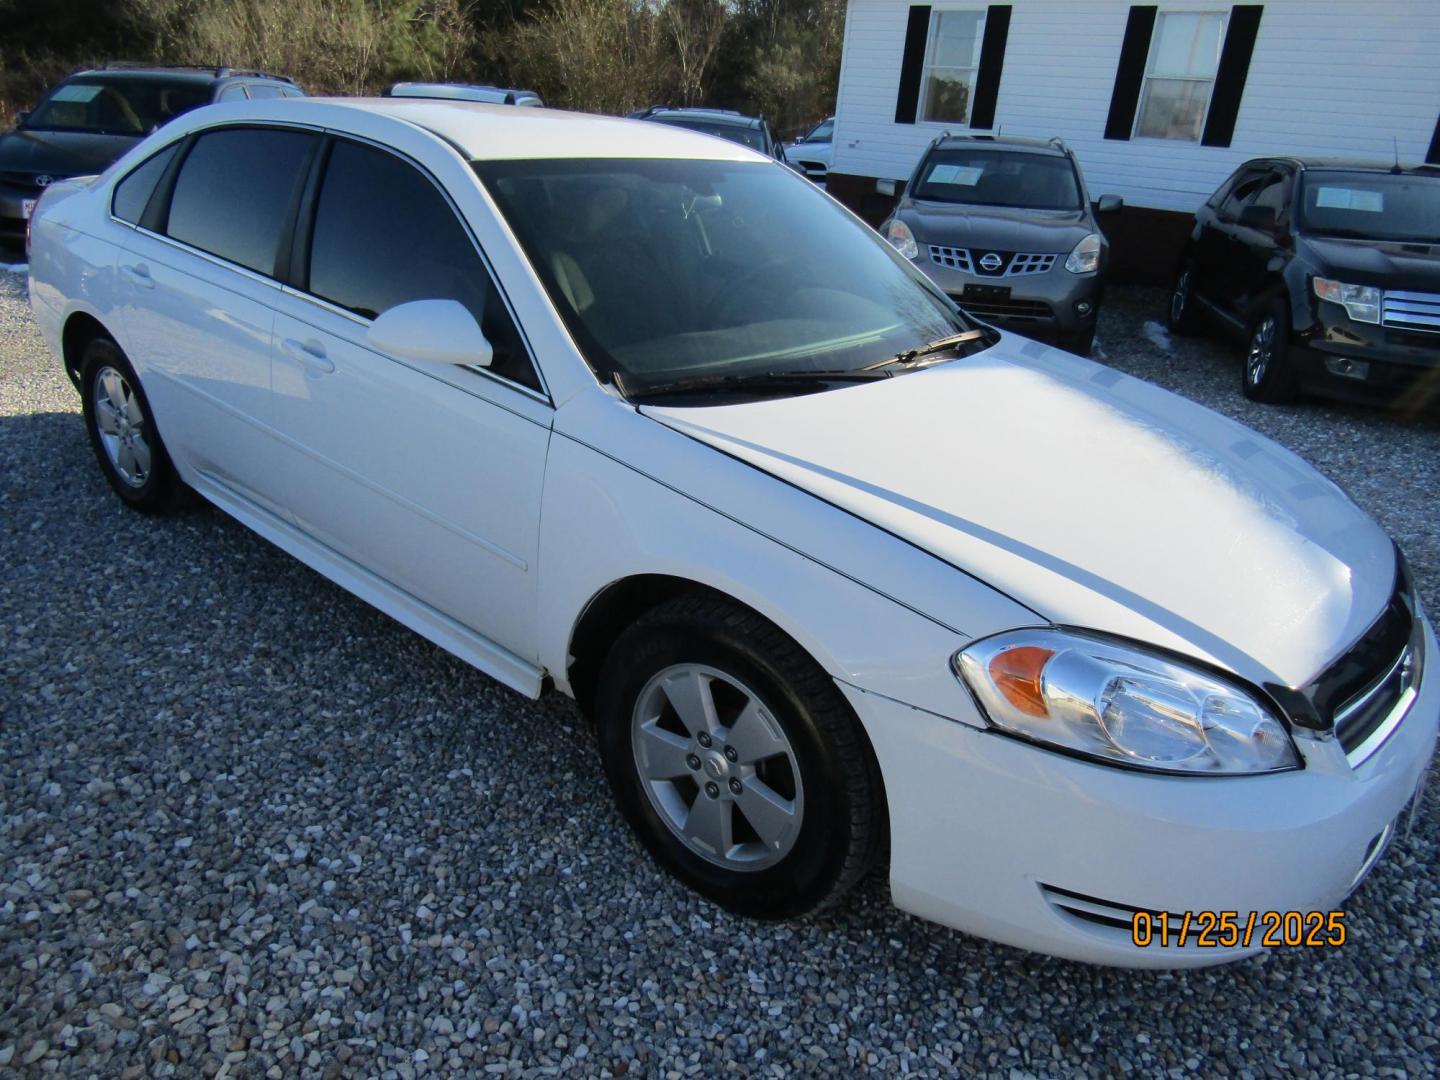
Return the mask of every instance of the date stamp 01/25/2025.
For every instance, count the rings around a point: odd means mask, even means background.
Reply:
[[[1344,911],[1275,911],[1240,913],[1233,911],[1203,911],[1176,913],[1139,911],[1134,914],[1131,929],[1132,943],[1138,947],[1204,948],[1297,947],[1341,947],[1348,939]]]

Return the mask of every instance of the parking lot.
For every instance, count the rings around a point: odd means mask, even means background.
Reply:
[[[0,1071],[152,1075],[416,1075],[464,1070],[543,1075],[1081,1074],[1154,1073],[1424,1075],[1440,1056],[1440,905],[1434,877],[1440,795],[1352,900],[1345,948],[1285,951],[1225,968],[1177,974],[1099,970],[992,945],[894,912],[879,875],[836,911],[797,924],[755,924],[717,911],[653,866],[612,806],[587,722],[560,696],[528,703],[366,606],[219,513],[199,505],[166,519],[124,511],[95,466],[72,390],[28,319],[22,276],[0,272],[0,737]],[[1160,325],[1161,293],[1115,288],[1100,325],[1098,358],[1220,409],[1294,449],[1344,486],[1406,549],[1428,608],[1440,611],[1440,422],[1318,403],[1268,409],[1240,397],[1237,349],[1208,340],[1171,340]]]

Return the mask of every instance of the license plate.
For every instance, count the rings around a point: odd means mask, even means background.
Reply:
[[[1408,839],[1419,816],[1423,801],[1429,777],[1428,768],[1421,776],[1414,793],[1408,805],[1401,813],[1404,820],[1404,837]]]
[[[21,203],[22,219],[29,219],[33,213],[37,200],[35,199],[22,199]]]

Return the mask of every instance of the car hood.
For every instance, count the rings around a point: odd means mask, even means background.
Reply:
[[[0,136],[0,171],[28,172],[63,177],[100,173],[139,142],[143,136],[113,135],[92,133],[37,131],[20,129]]]
[[[977,577],[1054,623],[1087,627],[1187,652],[1255,680],[1301,686],[1360,635],[1387,603],[1396,575],[1394,547],[1382,530],[1334,485],[1296,456],[1235,422],[1140,380],[1007,334],[987,352],[895,378],[821,393],[749,403],[689,408],[643,406],[644,414],[862,518]]]
[[[1051,211],[966,205],[907,199],[896,212],[911,228],[918,242],[997,250],[1066,254],[1087,234],[1095,230],[1085,210]]]
[[[1322,276],[1332,276],[1352,284],[1380,286],[1387,289],[1440,292],[1440,244],[1386,242],[1350,239],[1336,239],[1308,236],[1302,239],[1311,263]]]

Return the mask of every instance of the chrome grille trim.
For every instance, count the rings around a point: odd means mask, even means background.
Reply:
[[[1440,333],[1440,294],[1433,294],[1399,291],[1388,291],[1383,294],[1381,313],[1381,322],[1384,326],[1402,329]]]
[[[1334,718],[1334,730],[1342,745],[1347,744],[1347,723],[1384,696],[1395,694],[1394,702],[1386,714],[1360,742],[1346,750],[1347,761],[1352,768],[1357,767],[1375,753],[1401,723],[1418,694],[1413,673],[1415,644],[1410,644],[1372,685],[1337,711]],[[1411,674],[1407,680],[1403,669],[1408,661],[1411,665]]]
[[[931,260],[938,265],[972,275],[990,277],[1009,277],[1048,272],[1053,268],[1059,256],[1052,253],[1016,253],[994,252],[1004,258],[1008,257],[1008,263],[1000,272],[978,275],[972,250],[931,244],[927,246]]]

